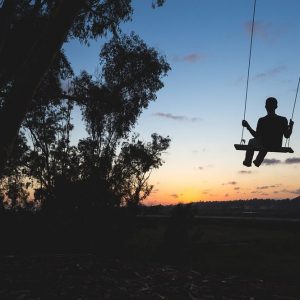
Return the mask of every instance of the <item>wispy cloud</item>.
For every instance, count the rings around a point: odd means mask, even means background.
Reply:
[[[291,193],[296,194],[300,194],[300,188],[295,190],[290,191]]]
[[[299,164],[300,162],[300,158],[294,157],[292,158],[288,158],[285,160],[285,164]]]
[[[202,120],[201,118],[197,117],[189,117],[181,115],[174,115],[170,113],[169,113],[158,112],[153,114],[154,116],[168,119],[178,121],[187,121],[194,122]]]
[[[300,194],[300,188],[296,188],[298,189],[291,189],[293,190],[287,189],[283,189],[279,191],[282,193],[289,193],[296,194]]]
[[[174,193],[176,194],[171,194],[170,196],[176,199],[179,198],[178,194]]]
[[[254,173],[251,171],[241,170],[237,172],[240,174],[250,174]]]
[[[265,38],[269,36],[270,29],[272,24],[264,22],[260,21],[256,21],[253,28],[255,36],[259,36]],[[253,22],[249,21],[245,23],[245,28],[247,33],[250,34],[251,34],[252,27],[252,23]]]
[[[253,79],[259,79],[259,80],[275,76],[287,70],[287,67],[283,65],[281,65],[267,70],[264,72],[259,73],[254,76]]]
[[[240,190],[240,187],[235,187],[234,190]]]
[[[272,188],[277,188],[282,184],[273,184],[271,185],[264,185],[256,187],[256,189],[260,190],[264,190]]]
[[[199,121],[203,120],[202,119],[198,117],[194,117],[190,118],[190,121],[194,122]]]
[[[298,194],[296,195],[300,194],[300,188],[296,188],[298,189],[289,190],[287,189],[283,189],[279,192],[283,192],[285,193],[288,192],[286,193]]]
[[[235,181],[230,181],[226,183],[221,184],[224,185],[235,185],[238,183]]]
[[[200,61],[203,60],[204,56],[203,54],[199,53],[192,53],[182,56],[174,56],[173,60],[176,62],[180,62],[195,63]]]
[[[209,164],[208,165],[204,165],[198,166],[195,167],[196,170],[202,170],[200,171],[210,169],[214,167],[213,165]]]
[[[274,165],[279,164],[282,162],[280,160],[276,159],[272,158],[274,159],[265,159],[263,163],[263,164],[268,165]]]
[[[289,165],[294,164],[300,164],[300,158],[298,157],[291,157],[293,158],[288,158],[284,161],[283,161],[276,159],[265,159],[263,163],[267,165],[285,164]]]
[[[203,189],[202,194],[207,195],[205,194],[209,194],[210,190],[211,189],[207,189],[205,190],[204,191]]]
[[[261,186],[257,187],[258,190],[262,190],[267,189],[270,187],[268,186]]]
[[[280,34],[284,32],[284,28],[274,28],[274,26],[269,22],[259,21],[255,21],[254,26],[254,37],[259,38],[265,42],[273,42],[279,35]],[[246,33],[250,35],[251,33],[252,23],[253,22],[250,21],[246,22],[244,26],[245,26]]]

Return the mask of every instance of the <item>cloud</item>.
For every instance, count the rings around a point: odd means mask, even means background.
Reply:
[[[155,113],[152,115],[159,117],[173,120],[178,121],[189,121],[194,122],[202,120],[202,119],[198,117],[194,117],[190,118],[186,116],[180,115],[174,115],[170,113],[166,113],[158,112],[159,113]]]
[[[290,191],[291,193],[296,194],[300,194],[300,188],[295,190]]]
[[[221,184],[224,185],[235,185],[238,183],[235,181],[230,181],[226,183]]]
[[[265,159],[263,163],[263,164],[268,165],[274,165],[279,164],[282,162],[280,160],[276,159]]]
[[[190,54],[182,56],[176,56],[172,59],[176,62],[180,62],[195,63],[200,61],[203,60],[204,56],[203,54],[197,53],[190,53]]]
[[[294,157],[292,158],[288,158],[285,160],[285,164],[299,164],[300,162],[300,158]]]
[[[197,117],[193,117],[189,119],[193,122],[194,122],[202,120],[201,118]]]
[[[203,190],[202,193],[203,194],[209,194],[210,190],[211,189],[205,189],[207,190]]]
[[[235,187],[234,190],[240,190],[240,187]]]
[[[253,79],[258,79],[260,80],[266,78],[275,76],[284,71],[288,68],[287,67],[283,65],[281,65],[265,71],[266,72],[262,72],[255,75]]]
[[[300,188],[293,190],[286,190],[286,192],[294,194],[298,194],[296,195],[300,194]]]
[[[241,170],[237,172],[240,174],[251,174],[254,172],[250,171]]]
[[[180,121],[184,121],[187,120],[187,117],[183,116],[179,116],[173,115],[169,113],[163,113],[157,112],[159,113],[154,113],[153,115],[164,118]]]
[[[277,32],[272,28],[272,24],[270,23],[265,22],[261,21],[255,21],[253,31],[254,36],[259,38],[267,42],[271,42],[277,37],[278,31]],[[252,25],[252,21],[249,21],[244,24],[246,32],[250,35],[251,33]]]
[[[255,189],[262,190],[267,189],[270,187],[268,186],[260,186]]]
[[[298,194],[300,194],[300,188],[292,190],[285,189],[283,189],[279,192],[287,193]]]
[[[178,194],[171,194],[170,196],[176,199],[179,198]]]
[[[227,193],[223,196],[228,197],[230,195]]]
[[[204,167],[200,166],[199,165],[198,170],[204,170]]]

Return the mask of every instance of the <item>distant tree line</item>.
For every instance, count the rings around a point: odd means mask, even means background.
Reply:
[[[300,198],[299,196],[292,199],[261,199],[257,198],[244,200],[212,201],[202,201],[179,205],[179,207],[186,207],[186,209],[192,209],[194,214],[198,216],[262,216],[295,217],[300,218]],[[152,206],[144,206],[141,212],[144,215],[170,216],[176,205],[156,205]]]

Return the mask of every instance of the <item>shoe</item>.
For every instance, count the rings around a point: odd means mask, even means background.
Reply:
[[[254,159],[253,164],[257,167],[261,166],[260,165],[260,163],[259,163],[255,160]]]
[[[251,162],[249,162],[243,161],[243,165],[247,167],[251,167]]]

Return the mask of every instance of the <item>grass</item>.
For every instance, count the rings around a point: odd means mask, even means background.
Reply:
[[[220,222],[204,221],[198,218],[189,227],[188,231],[189,241],[184,253],[180,252],[180,256],[174,256],[172,263],[187,263],[197,269],[207,272],[215,272],[234,273],[251,277],[288,278],[292,279],[299,275],[300,261],[300,241],[299,237],[300,229],[298,224],[289,224],[276,222],[272,223],[261,222],[233,221],[228,220]],[[162,259],[160,251],[164,242],[164,234],[167,228],[167,220],[145,220],[140,219],[137,229],[133,237],[128,241],[126,253],[132,258],[144,261],[154,261]],[[176,249],[169,247],[167,258],[172,257],[172,253],[176,252]]]

